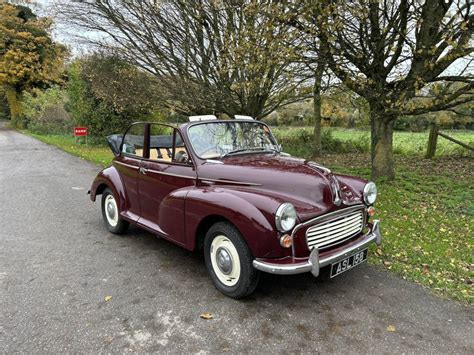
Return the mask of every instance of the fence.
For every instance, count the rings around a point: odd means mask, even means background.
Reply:
[[[429,137],[428,142],[427,152],[425,157],[431,160],[434,156],[436,151],[438,136],[440,136],[467,149],[473,151],[474,151],[474,147],[472,147],[439,131],[439,129],[436,125],[432,123],[430,129]]]

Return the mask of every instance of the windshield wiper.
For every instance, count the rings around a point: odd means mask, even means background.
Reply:
[[[256,151],[254,150],[263,151],[271,151],[279,153],[279,150],[273,148],[255,147],[251,148],[241,148],[230,151],[221,156],[221,158],[223,158],[230,155],[236,154],[247,151]]]

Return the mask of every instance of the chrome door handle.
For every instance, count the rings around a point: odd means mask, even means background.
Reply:
[[[147,169],[143,167],[140,167],[139,169],[139,173],[145,175],[146,175]]]

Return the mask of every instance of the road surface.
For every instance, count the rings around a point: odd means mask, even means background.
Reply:
[[[287,277],[264,275],[256,293],[247,299],[238,301],[223,296],[211,285],[201,255],[188,252],[150,234],[132,227],[126,235],[119,237],[109,234],[102,223],[99,204],[91,202],[86,193],[99,168],[94,165],[17,132],[0,128],[0,352],[5,353],[17,352],[38,353],[80,352],[85,353],[110,352],[182,352],[205,353],[225,352],[296,353],[474,353],[473,309],[435,296],[421,287],[371,266],[364,265],[330,281],[315,281],[310,274]],[[212,314],[213,320],[202,320],[199,315],[205,312]]]

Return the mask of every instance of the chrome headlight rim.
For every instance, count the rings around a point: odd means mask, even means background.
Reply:
[[[293,204],[286,202],[280,205],[277,210],[275,216],[275,224],[278,230],[278,231],[283,232],[281,233],[287,232],[294,228],[295,224],[296,226],[297,218],[296,211]],[[292,223],[291,221],[289,225],[284,226],[285,215],[288,215],[288,217],[292,218]]]
[[[364,187],[363,192],[363,196],[364,202],[368,205],[373,205],[375,202],[377,198],[377,188],[375,183],[371,181],[369,181]]]

